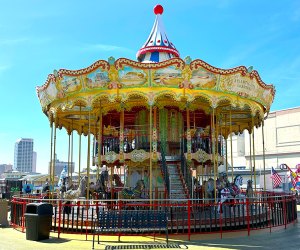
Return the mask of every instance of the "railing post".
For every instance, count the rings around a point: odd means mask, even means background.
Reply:
[[[222,213],[223,215],[222,211],[223,213],[222,209],[223,208],[221,208],[219,216],[220,232],[220,236],[222,240]]]
[[[287,215],[286,200],[286,196],[284,195],[283,210],[284,214],[284,218],[285,230],[287,227]]]
[[[58,238],[60,238],[61,228],[61,218],[62,206],[62,202],[63,201],[59,200],[59,204],[58,211],[59,215],[58,213]],[[56,222],[55,223],[56,225]]]
[[[20,204],[22,204],[22,232],[24,232],[25,226],[25,216],[26,204],[26,200]]]
[[[272,225],[271,216],[273,202],[273,196],[270,197],[269,212],[269,216],[270,230],[270,234],[271,232]],[[273,220],[273,216],[272,214],[272,218]],[[273,194],[274,196],[274,193]]]
[[[250,221],[249,206],[250,208],[249,200],[250,199],[246,198],[246,207],[247,221],[247,226],[248,236],[250,236]]]

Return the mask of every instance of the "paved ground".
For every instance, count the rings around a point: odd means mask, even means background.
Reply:
[[[300,222],[289,225],[287,229],[281,228],[272,228],[272,232],[270,234],[270,229],[265,230],[251,231],[250,237],[247,236],[247,232],[231,233],[224,233],[222,240],[219,234],[209,235],[194,235],[189,242],[187,236],[170,236],[170,243],[178,244],[180,249],[254,249],[270,249],[274,250],[281,249],[287,249],[300,250]],[[88,236],[87,241],[85,235],[62,234],[61,238],[57,238],[57,234],[53,233],[50,234],[50,239],[37,242],[26,240],[26,234],[10,228],[0,228],[0,250],[17,250],[21,249],[40,250],[48,250],[52,249],[59,250],[79,250],[92,249],[92,236]],[[149,244],[164,244],[165,242],[164,238],[159,238],[154,242],[152,237],[121,237],[121,242],[118,242],[117,236],[112,236],[108,237],[102,237],[103,242],[99,245],[97,243],[95,249],[104,249],[110,246],[125,246],[121,249],[133,249],[128,247],[131,245],[147,245],[149,250]],[[300,218],[300,212],[298,212],[298,218]],[[298,211],[300,211],[300,207],[298,205]],[[147,249],[145,248],[135,248],[138,249]]]

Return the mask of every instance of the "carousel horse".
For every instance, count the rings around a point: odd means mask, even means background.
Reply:
[[[215,183],[213,178],[209,178],[206,182],[205,180],[204,186],[204,190],[205,190],[204,194],[204,198],[207,199],[213,199],[214,197],[214,192],[215,188],[214,187]]]
[[[253,186],[253,182],[252,180],[248,180],[247,183],[246,196],[251,204],[254,200],[254,194],[252,184]]]
[[[106,185],[108,181],[108,171],[106,170],[101,172],[100,176],[96,182],[94,189],[94,192],[97,193],[98,198],[102,199],[107,197],[106,193],[107,195],[107,189]]]
[[[62,198],[63,200],[65,193],[69,190],[71,190],[73,186],[71,182],[69,177],[64,177],[62,180],[60,188],[60,198]]]
[[[87,176],[83,176],[80,181],[79,184],[78,188],[75,190],[71,189],[66,191],[64,195],[64,198],[67,199],[78,199],[79,197],[83,197],[85,195],[87,184]]]
[[[124,187],[124,183],[122,183],[120,176],[118,174],[114,174],[113,176],[113,180],[115,183],[117,188],[118,187]]]
[[[241,187],[243,182],[243,178],[241,175],[237,175],[234,179],[234,181],[233,183],[229,185],[227,184],[225,188],[223,188],[220,192],[220,199],[218,209],[218,213],[222,212],[221,211],[222,206],[224,202],[233,201],[232,205],[237,202],[238,203],[242,200],[244,203],[245,201],[245,194],[244,196],[241,192]],[[242,205],[244,204],[239,204]]]
[[[144,191],[145,185],[143,180],[139,180],[136,185],[134,189],[133,190],[127,189],[129,188],[124,188],[123,190],[119,192],[119,199],[130,199],[141,198],[142,193],[143,189]]]

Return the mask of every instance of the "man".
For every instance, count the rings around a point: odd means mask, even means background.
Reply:
[[[25,189],[25,193],[27,194],[31,193],[31,189],[29,185],[27,185]]]

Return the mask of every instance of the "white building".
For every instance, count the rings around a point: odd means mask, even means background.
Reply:
[[[14,164],[13,169],[17,171],[30,173],[33,172],[33,166],[36,165],[33,158],[33,139],[26,138],[22,138],[17,140],[15,144],[14,157]]]
[[[266,181],[267,187],[271,187],[270,172],[271,168],[274,167],[282,177],[284,183],[290,182],[286,176],[287,171],[280,171],[280,164],[287,164],[290,168],[295,169],[296,164],[300,163],[300,107],[299,107],[276,111],[269,113],[268,117],[265,121],[263,131],[261,127],[254,129],[254,141],[251,135],[246,131],[241,135],[234,135],[232,139],[233,167],[245,166],[249,170],[254,167],[257,171],[261,171],[264,169],[263,156],[263,152],[265,155],[265,168],[268,174]],[[227,141],[228,153],[228,161],[230,165],[231,163],[230,141],[229,137]],[[260,177],[260,185],[263,186],[263,179]],[[263,150],[263,132],[264,130],[264,153]],[[251,145],[251,155],[250,152],[250,143]]]

